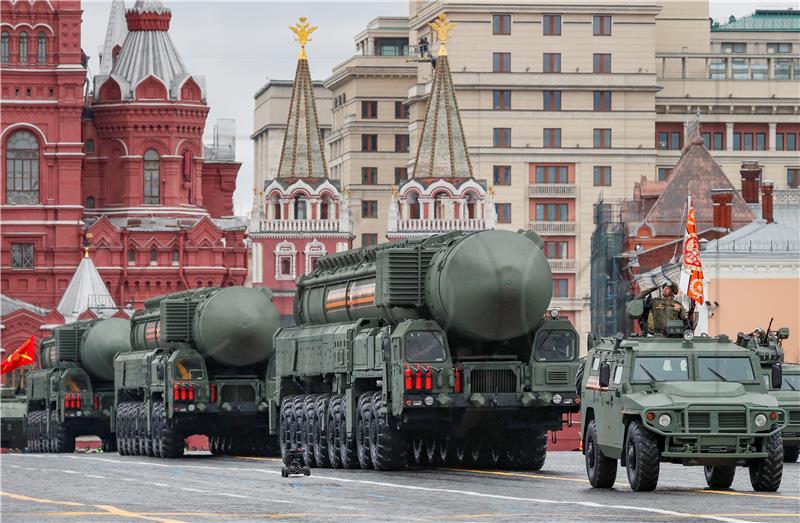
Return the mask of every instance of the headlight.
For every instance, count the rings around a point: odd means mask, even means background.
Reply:
[[[667,414],[663,414],[659,416],[658,421],[659,425],[663,427],[668,427],[671,423],[671,417]]]
[[[424,398],[424,402],[426,406],[432,406],[434,403],[434,397],[429,395]]]
[[[552,399],[552,402],[557,405],[562,403],[562,396],[559,394],[555,394]]]
[[[683,332],[683,337],[686,342],[690,342],[694,339],[694,334],[691,330],[687,330]]]
[[[767,417],[763,414],[760,413],[755,416],[754,421],[756,426],[761,427],[765,426],[767,422]]]

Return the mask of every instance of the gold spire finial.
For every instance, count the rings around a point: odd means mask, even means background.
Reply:
[[[447,56],[447,50],[445,46],[445,43],[448,38],[449,32],[457,25],[450,21],[449,20],[446,13],[441,13],[434,22],[430,23],[429,25],[437,35],[440,44],[438,54],[438,56]]]
[[[93,236],[93,233],[89,232],[85,234],[83,243],[84,257],[85,258],[89,258],[89,250]]]
[[[305,45],[311,40],[310,36],[317,28],[317,26],[311,26],[306,17],[300,17],[298,22],[293,26],[289,26],[290,30],[296,35],[296,41],[300,44],[301,48],[298,58],[303,60],[308,58],[305,51]]]

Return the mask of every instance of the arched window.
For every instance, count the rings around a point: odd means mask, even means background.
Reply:
[[[10,41],[9,32],[3,31],[0,35],[0,63],[8,63],[10,56]]]
[[[444,216],[444,203],[442,198],[445,194],[440,192],[434,195],[434,219],[442,219]]]
[[[273,211],[272,218],[277,220],[281,220],[282,210],[282,206],[277,196],[271,196],[269,204]],[[267,216],[269,217],[269,212],[267,212]]]
[[[28,63],[28,37],[27,33],[23,32],[19,34],[19,63],[24,64]]]
[[[14,133],[9,139],[6,146],[6,199],[8,204],[30,204],[39,202],[39,144],[32,132],[21,130]]]
[[[131,266],[136,264],[136,252],[131,246],[128,251],[127,260],[128,265]]]
[[[319,218],[324,220],[331,219],[330,213],[331,205],[331,200],[329,196],[325,195],[322,199],[320,206],[320,216]]]
[[[476,219],[476,203],[477,201],[475,195],[472,193],[468,193],[466,201],[467,219]]]
[[[160,204],[160,166],[159,155],[157,151],[153,149],[148,149],[144,155],[144,204]]]
[[[307,219],[307,207],[306,202],[303,198],[298,196],[294,201],[294,218],[303,220]]]
[[[154,247],[150,249],[150,264],[153,265],[157,265],[158,261],[158,253],[157,249]]]
[[[291,276],[291,260],[288,258],[282,258],[280,261],[280,276]]]
[[[178,265],[179,263],[179,250],[176,248],[172,250],[171,257],[171,261],[173,265]]]
[[[408,196],[408,204],[409,214],[408,219],[420,219],[420,206],[417,193],[411,192]]]
[[[46,41],[46,36],[44,32],[40,32],[38,36],[37,51],[37,62],[40,64],[45,64],[47,60],[46,51],[47,46]]]
[[[95,208],[95,201],[94,197],[90,196],[86,198],[85,208],[86,207],[87,209],[91,209]]]

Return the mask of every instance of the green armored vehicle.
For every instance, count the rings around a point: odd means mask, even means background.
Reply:
[[[2,387],[0,390],[0,447],[10,449],[25,449],[27,442],[25,434],[26,400],[25,396],[17,395],[14,387]]]
[[[386,470],[403,468],[408,462],[434,466],[444,464],[539,469],[545,462],[548,430],[560,430],[562,413],[579,409],[573,383],[577,367],[577,333],[569,321],[558,318],[557,311],[545,319],[552,292],[550,265],[541,250],[541,239],[534,234],[493,230],[472,233],[457,232],[378,245],[319,258],[315,271],[299,279],[295,307],[296,327],[281,329],[275,336],[279,418],[272,428],[279,431],[284,460],[288,450],[302,447],[311,466]]]
[[[182,456],[185,437],[197,434],[208,436],[214,454],[261,453],[277,453],[277,440],[268,436],[269,402],[274,393],[274,372],[269,364],[273,352],[272,337],[278,326],[278,317],[269,290],[237,287],[199,289],[167,295],[149,300],[132,316],[130,338],[134,351],[119,355],[114,362],[115,380],[115,416],[113,420],[121,454],[172,458]]]
[[[103,449],[107,451],[116,449],[116,439],[110,428],[110,417],[114,400],[113,377],[113,360],[116,354],[131,351],[129,339],[130,321],[118,318],[109,318],[76,322],[57,327],[53,331],[53,337],[42,340],[39,347],[41,369],[28,372],[26,380],[27,408],[27,437],[29,450],[35,452],[73,452],[75,448],[75,437],[83,435],[94,435],[101,438]]]
[[[752,350],[734,343],[725,335],[714,337],[694,337],[689,330],[681,337],[684,327],[681,321],[668,321],[665,335],[624,337],[620,332],[615,339],[590,340],[582,386],[583,449],[590,484],[596,488],[610,488],[615,482],[618,461],[626,467],[630,486],[635,491],[650,491],[656,488],[661,462],[704,466],[706,481],[712,489],[728,488],[732,484],[737,466],[748,466],[752,487],[758,491],[776,491],[780,485],[783,467],[783,451],[780,432],[786,425],[786,413],[769,394],[759,374],[759,358]],[[774,380],[780,381],[781,365],[774,365]]]
[[[796,462],[800,453],[800,365],[794,364],[783,364],[783,373],[781,387],[777,390],[771,392],[778,400],[780,407],[786,410],[788,414],[788,423],[782,434],[784,449],[784,462]]]

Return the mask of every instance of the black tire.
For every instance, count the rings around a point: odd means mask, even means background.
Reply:
[[[372,469],[372,464],[370,444],[370,425],[372,410],[372,392],[368,392],[360,395],[358,400],[355,432],[356,440],[356,451],[359,464],[362,469],[367,470]]]
[[[159,430],[156,436],[158,443],[160,457],[173,459],[183,456],[184,438],[176,429],[171,421],[167,418],[165,406],[163,402],[155,402],[153,405],[153,417]]]
[[[320,394],[317,397],[314,407],[314,425],[312,430],[314,441],[314,455],[317,465],[321,468],[331,468],[329,452],[327,432],[329,431],[329,427],[327,423],[322,422],[326,420],[329,398],[329,394]]]
[[[341,456],[339,451],[340,445],[339,436],[340,432],[338,423],[340,418],[337,412],[341,407],[340,396],[335,395],[331,395],[329,399],[327,412],[326,435],[329,461],[331,468],[342,468]]]
[[[50,420],[51,442],[52,440],[51,451],[58,453],[73,453],[75,449],[75,438],[67,428],[66,424],[60,421],[59,421],[57,412],[55,410],[51,412]]]
[[[359,467],[357,456],[356,447],[355,434],[348,437],[346,423],[346,413],[345,409],[347,408],[345,395],[338,395],[337,423],[339,446],[339,453],[342,468],[354,469]]]
[[[123,456],[128,455],[127,436],[125,429],[124,417],[123,413],[124,403],[118,403],[115,409],[115,429],[117,437],[117,441],[118,453]]]
[[[427,437],[425,440],[425,451],[424,458],[428,466],[436,466],[439,453],[439,447],[440,441],[437,440],[431,437]],[[445,465],[445,461],[442,461],[441,465]]]
[[[656,436],[644,428],[639,421],[633,421],[629,426],[625,445],[627,476],[632,490],[638,492],[652,491],[656,489],[660,471],[660,453]]]
[[[582,384],[586,359],[585,357],[580,359],[579,367],[576,373],[575,383],[575,387],[576,393],[580,398],[582,390]]]
[[[284,463],[288,465],[287,461],[288,457],[288,452],[291,448],[291,419],[293,415],[292,407],[294,398],[291,396],[286,396],[281,402],[279,417],[279,443],[281,451],[281,456]],[[225,453],[222,447],[222,441],[220,441],[220,449],[221,453]]]
[[[129,446],[130,454],[136,456],[141,456],[141,440],[139,415],[140,415],[138,402],[131,402],[128,407],[128,412],[126,416],[129,426]]]
[[[717,490],[729,489],[734,481],[736,470],[736,465],[717,465],[715,466],[704,466],[704,474],[708,487]]]
[[[518,458],[516,464],[523,469],[537,471],[543,468],[546,461],[547,453],[548,435],[547,431],[541,430],[530,430],[522,432],[521,439],[517,445],[518,449]]]
[[[617,474],[617,460],[604,456],[597,441],[597,432],[596,423],[593,418],[587,427],[584,439],[584,450],[587,474],[590,484],[593,488],[612,488],[615,482]]]
[[[152,431],[153,426],[152,419],[152,414],[146,402],[142,402],[143,415],[142,419],[144,424],[143,427],[144,449],[144,455],[151,457],[155,457],[154,442],[154,435]]]
[[[305,462],[308,467],[317,467],[315,455],[314,442],[315,409],[316,399],[316,395],[304,395],[303,406],[303,416],[302,431]]]
[[[749,466],[749,471],[751,484],[754,490],[760,492],[774,492],[778,490],[781,484],[784,459],[784,450],[781,435],[778,433],[766,438],[763,443],[763,449],[767,452],[768,457],[752,461]]]
[[[784,446],[784,463],[793,463],[797,461],[800,456],[800,446]]]
[[[372,400],[372,410],[370,424],[370,447],[373,469],[382,471],[403,469],[406,465],[408,460],[407,452],[408,444],[406,436],[391,424],[392,419],[387,416],[387,409],[381,392],[374,392]]]
[[[295,449],[304,448],[303,435],[303,407],[304,395],[298,395],[294,397],[292,404],[292,416],[290,426],[290,448]]]
[[[26,429],[27,445],[29,452],[36,453],[40,452],[39,448],[37,419],[38,420],[39,411],[33,411],[28,413],[26,421]]]

